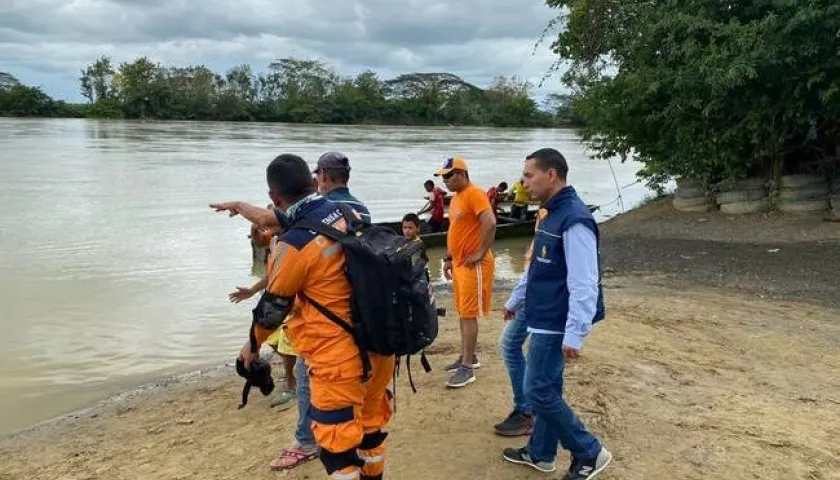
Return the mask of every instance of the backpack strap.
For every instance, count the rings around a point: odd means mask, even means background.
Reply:
[[[417,390],[413,381],[411,370],[411,355],[406,355],[406,363],[407,371],[409,379],[409,383],[413,393],[417,394]],[[420,359],[421,365],[426,373],[430,373],[432,369],[430,364],[427,358],[424,350],[420,354]],[[396,381],[394,384],[396,389]],[[398,363],[399,365],[399,358]]]
[[[318,311],[351,335],[359,348],[363,370],[362,380],[365,382],[370,379],[372,372],[372,367],[369,355],[366,349],[359,344],[359,335],[356,329],[347,322],[321,304],[304,293],[300,294],[318,310]]]
[[[361,230],[364,226],[364,222],[359,214],[351,207],[345,203],[335,203],[342,214],[347,225],[347,235],[351,235]]]
[[[289,228],[297,228],[311,230],[335,241],[339,241],[343,238],[347,236],[347,234],[330,225],[325,224],[321,222],[307,218],[303,218],[293,223]]]

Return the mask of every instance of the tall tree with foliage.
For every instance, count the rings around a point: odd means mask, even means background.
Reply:
[[[6,72],[0,72],[0,116],[29,117],[46,117],[55,116],[58,112],[58,104],[38,87],[22,85],[14,75]]]
[[[669,0],[645,2],[634,0],[545,0],[548,5],[562,11],[557,20],[562,29],[551,48],[570,66],[562,80],[578,94],[575,110],[587,120],[584,135],[602,157],[634,155],[646,165],[641,174],[656,183],[670,176],[698,177],[709,182],[739,179],[751,174],[778,174],[798,168],[797,158],[815,137],[840,140],[840,57],[837,53],[840,34],[840,5],[832,0],[745,0],[726,2],[707,0]]]

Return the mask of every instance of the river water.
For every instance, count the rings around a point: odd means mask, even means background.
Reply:
[[[601,219],[618,212],[616,181],[622,186],[634,183],[638,164],[613,162],[615,180],[608,163],[589,159],[573,130],[533,129],[353,127],[304,125],[0,119],[0,352],[0,433],[24,428],[161,375],[230,360],[245,339],[252,302],[230,305],[226,296],[235,286],[253,283],[247,222],[210,211],[208,203],[236,199],[267,205],[264,166],[280,152],[297,153],[312,163],[322,151],[336,149],[348,153],[353,168],[350,185],[353,193],[369,205],[375,220],[394,220],[424,204],[422,184],[448,155],[463,155],[469,162],[472,179],[485,189],[504,179],[511,185],[520,172],[524,155],[538,148],[551,145],[565,154],[570,164],[570,180],[589,204],[607,204],[599,214]],[[524,240],[497,244],[500,277],[521,273]],[[651,193],[638,184],[622,190],[625,209],[637,204]]]

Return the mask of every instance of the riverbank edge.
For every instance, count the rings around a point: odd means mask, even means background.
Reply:
[[[235,375],[233,368],[232,357],[225,361],[210,362],[190,367],[185,367],[184,371],[162,375],[157,379],[140,383],[134,387],[130,387],[117,394],[108,395],[85,406],[47,419],[26,427],[0,434],[0,441],[5,443],[48,433],[77,422],[96,417],[112,408],[130,405],[161,393],[175,391],[203,382]],[[633,229],[642,231],[650,229],[650,222],[656,222],[664,207],[670,211],[670,196],[664,196],[648,200],[633,208],[604,220],[598,224],[603,230],[613,226],[620,231],[622,222],[631,221],[637,226]],[[509,292],[516,284],[517,279],[496,279],[493,289],[503,295]],[[696,223],[698,218],[729,217],[718,212],[711,212],[703,214],[679,214],[683,222]],[[435,284],[437,297],[444,298],[451,295],[451,286],[445,283]],[[604,277],[632,275],[632,272],[616,272],[611,269],[604,272]],[[636,223],[636,217],[640,215],[645,216],[643,224]],[[807,243],[821,243],[821,239],[808,239]],[[794,216],[790,219],[801,219],[803,216]],[[745,221],[750,216],[741,216]],[[669,223],[663,217],[662,223]],[[675,239],[683,236],[675,234]]]
[[[84,406],[39,422],[29,426],[0,434],[0,442],[8,442],[48,433],[79,421],[95,418],[109,409],[131,404],[161,393],[175,390],[213,379],[218,379],[231,374],[234,364],[230,362],[210,362],[185,368],[185,371],[163,375],[153,380],[141,383],[115,394],[107,395]]]
[[[202,363],[193,367],[185,367],[184,371],[162,375],[152,380],[139,383],[116,394],[107,395],[84,406],[49,418],[31,425],[0,434],[0,442],[8,442],[48,433],[83,420],[95,418],[109,409],[131,404],[161,393],[174,391],[185,388],[200,382],[235,375],[232,360],[223,361]],[[634,212],[651,208],[666,197],[661,197],[643,202],[637,206],[599,222],[599,226],[603,227]],[[494,283],[494,290],[501,292],[509,292],[515,286],[516,280],[496,279]],[[435,282],[436,293],[440,298],[451,294],[451,285]]]
[[[25,439],[30,437],[47,434],[81,421],[93,419],[113,409],[127,407],[159,394],[173,392],[205,382],[235,376],[234,364],[232,359],[204,363],[187,367],[182,371],[174,373],[164,374],[152,380],[140,383],[115,394],[107,395],[84,406],[55,416],[25,427],[0,434],[0,442],[7,443]],[[514,279],[497,279],[493,288],[505,294],[510,292],[516,283]],[[436,285],[436,295],[440,298],[451,297],[451,284]],[[262,357],[271,362],[273,353],[263,353]]]

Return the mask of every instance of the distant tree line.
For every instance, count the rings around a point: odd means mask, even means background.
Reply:
[[[353,77],[342,76],[322,61],[284,58],[270,64],[265,73],[257,74],[247,65],[236,66],[222,75],[203,66],[165,67],[144,57],[115,65],[109,57],[101,57],[81,71],[80,89],[88,104],[69,104],[53,100],[39,88],[21,85],[11,74],[0,73],[0,116],[63,116],[105,118],[240,121],[346,124],[449,125],[515,127],[577,126],[581,119],[572,113],[574,97],[552,94],[541,108],[531,95],[532,86],[528,82],[512,77],[497,77],[488,88],[480,88],[450,73],[407,73],[388,80],[381,80],[374,71],[365,71]]]

